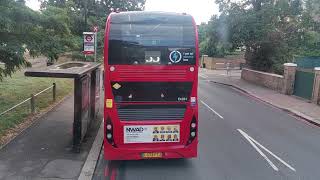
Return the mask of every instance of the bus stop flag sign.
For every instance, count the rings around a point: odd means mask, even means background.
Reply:
[[[94,45],[95,47],[95,37],[94,32],[84,32],[83,35],[84,39],[83,52],[85,54],[94,54],[95,50]]]

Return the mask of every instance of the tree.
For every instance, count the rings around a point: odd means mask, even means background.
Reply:
[[[131,11],[135,10],[139,11],[144,9],[145,0],[83,0],[42,0],[42,8],[45,9],[49,6],[53,6],[61,8],[65,8],[68,13],[68,17],[70,17],[71,25],[70,29],[72,34],[77,37],[78,41],[77,48],[73,49],[76,51],[74,54],[76,58],[84,59],[84,56],[80,53],[82,46],[79,44],[82,44],[82,33],[87,31],[91,31],[93,26],[99,26],[98,39],[98,46],[97,50],[98,54],[98,60],[102,55],[104,45],[103,41],[103,37],[106,21],[107,16],[114,10],[118,9],[121,11]]]
[[[224,18],[228,28],[226,32],[229,32],[229,41],[232,45],[233,49],[236,47],[246,46],[246,51],[245,58],[250,66],[254,69],[271,72],[282,73],[282,64],[285,62],[290,62],[303,46],[305,37],[305,33],[303,24],[304,20],[301,18],[304,11],[303,7],[303,2],[300,0],[251,0],[235,1],[231,2],[230,0],[215,0],[220,6],[221,14],[219,18]]]
[[[40,12],[36,12],[25,6],[24,1],[4,0],[0,2],[0,62],[4,63],[4,66],[0,66],[0,80],[5,76],[11,75],[16,70],[23,66],[30,66],[30,63],[27,62],[24,57],[25,52],[29,51],[31,56],[36,56],[40,54],[47,56],[52,61],[58,59],[58,54],[67,50],[68,48],[73,47],[72,38],[69,27],[70,25],[66,12],[58,8],[50,7]]]
[[[303,33],[303,35],[301,39],[301,45],[298,50],[300,56],[320,56],[320,50],[319,52],[320,46],[320,1],[316,0],[305,0],[305,9],[302,14],[301,18],[301,22],[302,26],[301,30]]]
[[[63,8],[66,6],[66,0],[40,0],[41,4],[41,9],[42,9],[48,6],[51,6]]]
[[[0,62],[4,63],[4,67],[0,65],[0,80],[5,76],[11,75],[15,70],[24,65],[30,65],[23,57],[25,51],[27,47],[33,46],[37,42],[34,38],[36,35],[35,31],[35,27],[39,24],[39,13],[33,11],[25,6],[23,1],[18,1],[16,2],[12,0],[2,0],[0,3]],[[31,48],[31,54],[34,54],[35,51]]]
[[[205,40],[206,36],[206,30],[207,26],[206,28],[207,24],[205,23],[200,23],[202,24],[198,25],[198,35],[199,43],[203,42]]]
[[[52,6],[62,8],[67,8],[70,15],[77,15],[73,18],[80,18],[83,22],[76,21],[82,24],[82,28],[80,28],[79,35],[82,35],[82,32],[90,30],[92,23],[96,24],[101,23],[98,25],[104,29],[106,17],[114,10],[118,9],[121,11],[138,11],[144,9],[144,5],[146,0],[42,0],[41,6],[43,10],[48,6]]]
[[[50,59],[48,60],[52,62],[58,59],[58,55],[64,52],[69,51],[77,46],[77,42],[74,41],[75,39],[74,35],[71,32],[71,24],[72,26],[71,20],[66,9],[62,8],[52,7],[54,6],[49,6],[45,9],[41,10],[42,15],[40,20],[41,22],[41,27],[36,28],[38,37],[37,35],[38,41],[42,45],[36,47],[39,53],[40,54],[44,55]]]
[[[229,41],[228,26],[225,21],[226,19],[223,18],[223,16],[217,17],[219,16],[212,16],[208,23],[209,24],[206,24],[200,25],[199,30],[200,44],[200,50],[201,54],[205,54],[212,57],[222,57],[224,56],[231,51],[232,47],[232,46]],[[200,37],[200,33],[202,33],[201,35]],[[202,29],[200,29],[201,26]],[[204,33],[204,38],[203,36]]]

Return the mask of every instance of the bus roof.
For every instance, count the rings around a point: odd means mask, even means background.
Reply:
[[[193,23],[193,19],[191,15],[184,13],[163,12],[159,11],[127,11],[125,12],[111,13],[111,23],[133,23],[146,22],[155,23],[159,22],[174,23],[180,23],[178,24],[185,23]]]

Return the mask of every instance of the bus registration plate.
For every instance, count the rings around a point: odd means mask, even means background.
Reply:
[[[162,158],[163,154],[164,153],[158,152],[153,152],[149,153],[143,153],[141,154],[142,158]]]

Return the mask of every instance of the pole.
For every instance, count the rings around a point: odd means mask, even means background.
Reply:
[[[84,1],[84,19],[85,23],[84,21],[84,27],[85,25],[84,31],[87,31],[87,1]]]
[[[94,42],[95,43],[94,48],[95,53],[94,56],[94,62],[98,61],[97,60],[97,33],[96,31],[94,35],[95,35],[94,39],[95,37]]]
[[[30,101],[31,105],[30,103],[31,107],[31,113],[34,114],[35,112],[35,97],[32,93],[31,95]]]
[[[56,83],[53,83],[53,101],[56,101]]]
[[[95,53],[94,62],[98,61],[97,60],[97,32],[98,30],[99,29],[95,30]],[[95,16],[96,25],[96,27],[98,23],[97,22],[97,16],[98,12],[97,7],[97,1],[93,1],[95,2],[95,14],[96,18]]]

